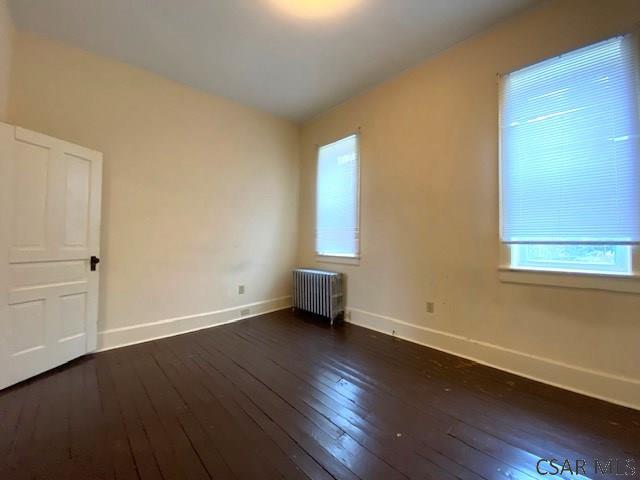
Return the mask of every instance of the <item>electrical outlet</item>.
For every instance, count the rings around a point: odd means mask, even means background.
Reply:
[[[238,294],[244,294],[245,292],[245,286],[243,285],[239,285],[238,288]]]
[[[433,302],[427,302],[426,305],[426,312],[430,314],[433,314],[435,311],[435,307]]]
[[[250,315],[251,311],[248,307],[247,309],[242,309],[240,312],[241,317],[243,317],[249,315]]]

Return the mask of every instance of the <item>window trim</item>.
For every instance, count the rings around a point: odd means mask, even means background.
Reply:
[[[501,283],[519,284],[598,290],[640,294],[640,246],[633,246],[631,252],[632,274],[584,272],[549,270],[518,267],[511,266],[511,252],[510,245],[500,242],[500,263],[498,269],[498,277]]]
[[[326,255],[316,254],[316,262],[321,263],[340,264],[345,265],[360,266],[360,256],[348,256]]]
[[[323,263],[330,263],[352,265],[359,266],[362,253],[361,207],[361,162],[362,158],[361,151],[361,142],[362,136],[360,126],[355,130],[347,132],[339,136],[316,145],[315,154],[315,181],[314,204],[314,250],[317,261]],[[356,209],[357,215],[356,226],[358,233],[357,252],[353,255],[324,254],[317,251],[318,201],[318,174],[319,152],[322,147],[327,146],[353,136],[356,137],[357,178],[356,193],[357,208]]]

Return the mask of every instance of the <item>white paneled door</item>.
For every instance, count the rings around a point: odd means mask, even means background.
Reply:
[[[0,389],[60,365],[95,349],[97,338],[98,274],[102,159],[101,153],[11,125],[0,123],[0,251],[4,256],[0,265]]]

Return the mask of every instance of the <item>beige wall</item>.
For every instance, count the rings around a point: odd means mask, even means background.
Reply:
[[[497,141],[498,92],[496,75],[626,30],[640,21],[638,0],[562,0],[547,2],[457,46],[378,87],[308,122],[302,129],[302,154],[299,263],[317,266],[314,256],[314,214],[315,146],[361,127],[361,198],[362,260],[360,266],[331,266],[348,274],[348,301],[355,321],[391,332],[392,328],[411,338],[507,368],[626,403],[640,405],[640,295],[500,283],[497,270],[499,263]],[[426,315],[426,301],[435,301],[436,314]],[[608,393],[597,382],[625,391]]]
[[[9,94],[10,77],[12,50],[12,40],[14,32],[14,28],[11,19],[6,0],[0,0],[0,121],[7,120],[7,114]]]
[[[218,310],[289,295],[289,278],[295,255],[298,146],[298,129],[293,124],[220,98],[198,92],[138,69],[23,33],[16,34],[9,122],[104,152],[101,285],[99,330],[108,330]],[[109,344],[172,332],[161,328],[127,331]],[[183,329],[202,325],[197,322],[181,321]],[[238,296],[237,285],[246,284],[246,295]]]

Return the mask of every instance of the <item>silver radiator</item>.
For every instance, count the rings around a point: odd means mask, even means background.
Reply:
[[[295,269],[293,272],[293,308],[329,318],[332,325],[334,320],[344,315],[344,303],[343,274],[341,273],[310,269]]]

